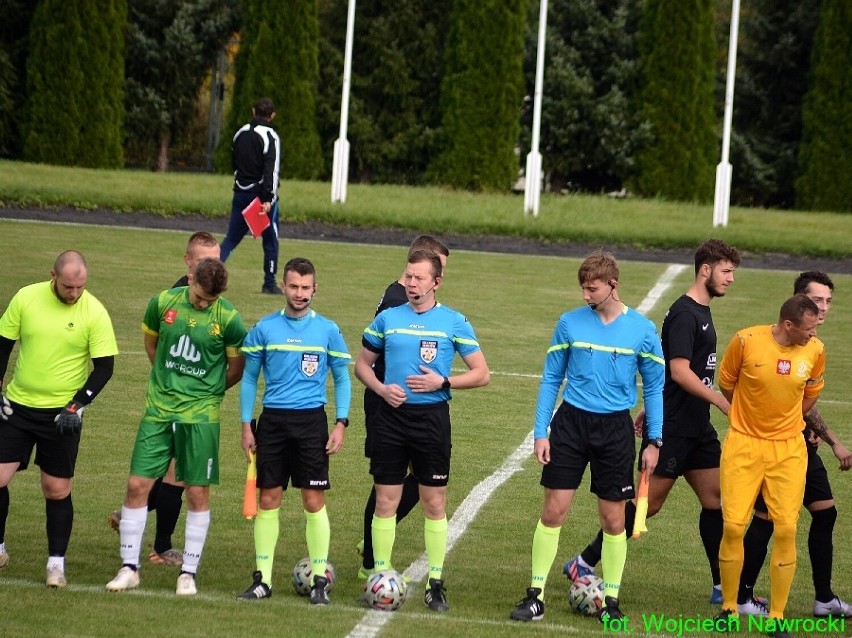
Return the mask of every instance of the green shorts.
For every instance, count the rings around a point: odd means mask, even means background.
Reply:
[[[159,478],[165,475],[171,458],[176,459],[176,479],[192,486],[203,486],[219,483],[219,455],[220,423],[184,423],[154,420],[144,417],[139,426],[131,460],[130,474],[148,478]]]

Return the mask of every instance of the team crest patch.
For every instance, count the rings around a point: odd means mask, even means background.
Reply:
[[[301,369],[304,374],[309,377],[313,376],[317,371],[319,367],[319,355],[311,353],[303,353],[302,356]]]
[[[211,322],[213,323],[208,324],[207,329],[208,334],[212,336],[219,336],[221,333],[221,325],[215,322]]]
[[[437,341],[433,340],[421,340],[420,345],[420,357],[425,363],[430,364],[437,358]]]
[[[164,318],[164,322],[169,325],[173,324],[177,316],[177,311],[173,309],[165,311]]]
[[[777,360],[776,371],[777,374],[785,376],[789,376],[792,368],[791,361],[787,360],[781,359]]]

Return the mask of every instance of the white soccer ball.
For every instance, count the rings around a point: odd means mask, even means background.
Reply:
[[[599,614],[604,602],[603,583],[602,579],[594,575],[588,575],[579,578],[573,582],[569,590],[568,597],[569,606],[576,612],[584,615],[595,616]]]
[[[313,577],[311,561],[309,557],[303,557],[294,567],[292,581],[295,591],[300,595],[306,596],[310,595]],[[336,577],[335,569],[331,563],[327,561],[325,577],[328,579],[327,591],[331,590],[334,584]]]
[[[407,590],[407,583],[399,572],[392,570],[383,570],[370,575],[365,584],[365,600],[373,609],[384,611],[395,611],[402,605],[406,598]]]

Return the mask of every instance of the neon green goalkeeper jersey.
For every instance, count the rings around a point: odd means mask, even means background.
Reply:
[[[211,423],[219,421],[219,410],[226,388],[227,358],[240,356],[240,348],[247,332],[240,315],[231,303],[221,297],[206,309],[197,309],[189,302],[189,287],[182,287],[163,291],[150,300],[143,321],[142,330],[158,337],[156,352],[148,384],[146,417],[185,423]]]

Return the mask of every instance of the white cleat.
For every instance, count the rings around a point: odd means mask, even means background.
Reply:
[[[106,584],[106,590],[114,592],[124,591],[138,587],[140,583],[140,577],[138,571],[134,570],[127,566],[123,566],[118,572],[114,579]]]
[[[197,589],[194,574],[184,572],[179,575],[177,580],[176,591],[176,595],[181,596],[193,596],[197,594]]]
[[[768,616],[768,607],[753,597],[748,599],[746,603],[737,605],[737,610],[740,615],[761,616]]]
[[[46,585],[50,588],[62,588],[66,587],[66,580],[63,568],[58,566],[47,568],[46,575]]]
[[[816,617],[826,617],[830,616],[852,618],[852,605],[842,600],[835,596],[832,600],[826,603],[814,601],[813,614]]]

